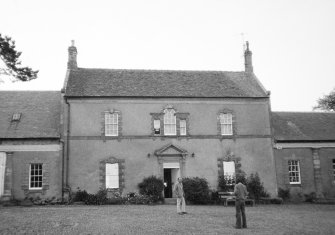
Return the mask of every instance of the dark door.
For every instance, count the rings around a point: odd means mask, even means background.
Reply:
[[[165,198],[172,198],[172,186],[171,173],[171,169],[167,168],[168,169],[164,169],[164,184],[165,188],[164,189],[164,194]]]

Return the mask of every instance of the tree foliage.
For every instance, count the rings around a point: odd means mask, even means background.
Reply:
[[[15,42],[11,38],[7,36],[2,36],[0,33],[0,57],[3,62],[4,62],[5,68],[0,68],[0,75],[7,75],[13,78],[15,79],[13,80],[28,81],[37,78],[37,75],[38,71],[34,71],[29,67],[23,67],[21,66],[21,62],[19,58],[21,56],[21,52],[18,52],[15,47]]]
[[[326,95],[322,98],[318,99],[317,104],[313,109],[316,110],[334,111],[335,111],[335,88],[329,93],[331,94]]]

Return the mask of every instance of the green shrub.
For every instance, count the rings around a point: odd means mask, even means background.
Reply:
[[[283,199],[281,198],[271,198],[270,202],[272,203],[270,204],[282,204],[283,203]]]
[[[219,190],[225,192],[229,192],[234,191],[235,179],[234,177],[231,177],[227,175],[220,175],[218,180],[218,184]]]
[[[85,202],[85,201],[87,198],[88,194],[85,190],[81,190],[79,187],[77,193],[76,191],[73,198],[73,202]]]
[[[129,193],[127,196],[127,203],[132,204],[153,204],[154,202],[154,201],[152,196],[143,195],[134,193]]]
[[[140,194],[152,197],[153,202],[157,202],[164,199],[163,198],[162,194],[164,187],[163,180],[154,176],[149,176],[151,177],[144,178],[142,182],[138,184]]]
[[[183,181],[183,187],[185,195],[185,199],[190,202],[196,204],[206,204],[210,202],[210,198],[209,193],[210,192],[207,180],[203,178],[195,177],[191,178],[184,178]]]
[[[215,204],[220,204],[221,201],[220,198],[218,191],[210,191],[210,203]]]
[[[289,189],[285,189],[279,188],[278,191],[278,197],[282,198],[285,202],[286,201],[290,199],[290,191]]]
[[[314,192],[312,192],[308,194],[303,195],[305,196],[305,200],[306,202],[310,202],[314,203],[315,202],[317,198],[316,197],[316,193]]]
[[[269,197],[269,195],[265,190],[262,182],[261,181],[259,176],[258,173],[254,173],[256,174],[251,174],[247,179],[247,189],[249,193],[249,197],[254,199],[257,201],[262,197]]]

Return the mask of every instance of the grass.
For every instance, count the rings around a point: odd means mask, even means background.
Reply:
[[[264,205],[246,208],[248,229],[238,230],[234,229],[235,219],[235,208],[219,206],[187,206],[188,215],[177,215],[175,205],[158,205],[154,206],[136,205],[84,206],[51,206],[29,207],[0,207],[0,234],[335,234],[335,205],[299,204],[301,205]]]

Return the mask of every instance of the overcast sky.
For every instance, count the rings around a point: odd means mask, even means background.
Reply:
[[[248,40],[253,54],[254,72],[267,90],[271,91],[272,111],[311,111],[318,98],[330,92],[335,86],[335,0],[234,0],[230,1],[222,0],[161,0],[79,1],[59,0],[55,1],[37,0],[0,0],[1,13],[0,18],[0,34],[12,37],[16,42],[17,49],[23,52],[21,57],[23,65],[40,71],[37,79],[30,82],[0,83],[0,90],[61,90],[65,76],[67,61],[67,49],[73,39],[78,50],[78,66],[91,68],[184,70],[205,70],[238,71],[244,70],[243,42]]]

